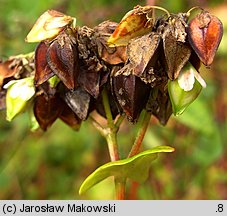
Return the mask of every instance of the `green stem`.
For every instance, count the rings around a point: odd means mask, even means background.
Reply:
[[[108,128],[106,130],[107,132],[106,137],[105,135],[108,145],[109,152],[111,160],[111,161],[115,161],[120,159],[119,154],[118,146],[117,141],[117,132],[119,128],[120,124],[123,120],[123,117],[119,117],[115,125],[112,115],[111,110],[109,103],[108,96],[106,89],[104,89],[102,93],[102,96],[104,108],[106,115]],[[116,199],[124,199],[125,197],[125,187],[126,182],[125,178],[124,180],[117,178],[115,178],[115,183]]]
[[[107,91],[105,88],[102,92],[102,96],[104,108],[107,120],[108,128],[109,128],[114,131],[115,127],[112,115],[110,106],[108,96]]]
[[[152,114],[145,111],[145,113],[141,123],[141,125],[136,138],[134,143],[128,156],[128,158],[129,158],[139,153],[140,147],[141,149],[142,142],[144,138],[146,132],[149,125],[151,115]]]
[[[125,198],[125,193],[126,179],[121,179],[115,178],[115,182],[116,198],[118,200],[124,200]]]
[[[117,134],[112,132],[111,133],[111,129],[110,131],[107,135],[106,138],[108,146],[110,156],[111,160],[112,161],[116,161],[120,159],[118,150],[117,139]]]
[[[125,116],[124,112],[123,114],[121,114],[118,118],[115,123],[115,127],[118,128],[119,128],[125,117]]]

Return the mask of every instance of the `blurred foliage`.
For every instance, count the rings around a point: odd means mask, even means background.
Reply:
[[[220,0],[193,0],[189,1],[177,0],[161,0],[159,1],[147,1],[163,7],[172,12],[184,12],[196,5],[202,6],[220,18],[224,25],[224,36],[211,69],[202,68],[201,72],[208,85],[202,92],[198,99],[186,110],[182,116],[171,118],[166,127],[160,126],[156,120],[152,117],[150,127],[145,137],[144,144],[145,149],[161,145],[170,145],[176,149],[175,153],[163,155],[156,160],[151,168],[149,180],[142,186],[135,182],[128,182],[132,186],[128,194],[128,199],[227,199],[227,93],[226,89],[227,75],[227,18],[225,14],[227,10],[227,4]],[[5,119],[5,113],[1,110],[0,115],[0,199],[112,199],[114,191],[113,183],[110,178],[99,184],[82,196],[78,196],[78,190],[82,182],[95,168],[109,161],[108,151],[104,140],[88,121],[83,124],[79,132],[75,132],[58,120],[46,133],[39,131],[32,134],[29,130],[29,124],[26,114],[18,117],[10,124]],[[133,0],[122,1],[92,0],[81,1],[77,0],[42,0],[38,1],[18,0],[0,0],[0,58],[6,58],[11,55],[30,52],[35,49],[35,45],[23,42],[25,37],[39,15],[48,9],[55,9],[68,14],[77,18],[78,25],[87,25],[92,27],[101,22],[110,19],[118,22],[126,12],[138,4],[145,5],[145,1]],[[129,149],[137,128],[125,122],[120,131],[119,142],[122,156],[126,156]]]

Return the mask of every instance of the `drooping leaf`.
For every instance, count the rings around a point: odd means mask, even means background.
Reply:
[[[88,190],[95,185],[108,177],[113,176],[120,179],[124,179],[129,178],[136,181],[140,182],[144,182],[148,177],[149,173],[149,169],[151,165],[151,161],[152,161],[157,157],[157,153],[168,152],[172,152],[175,150],[171,147],[167,146],[159,146],[154,148],[140,153],[130,158],[108,163],[103,165],[95,170],[93,173],[88,176],[82,184],[80,188],[79,193],[82,194],[86,192]]]
[[[220,43],[223,33],[223,26],[220,20],[216,17],[210,14],[206,11],[203,11],[190,21],[188,28],[188,35],[189,41],[194,50],[197,54],[201,61],[207,66],[211,65],[213,61],[216,52]]]
[[[38,86],[45,82],[54,75],[54,73],[49,66],[47,62],[46,56],[49,46],[47,46],[45,42],[40,42],[36,49],[35,54],[35,77],[34,81],[36,86]]]
[[[110,47],[119,46],[126,46],[130,40],[131,39],[145,34],[151,31],[151,29],[153,25],[154,20],[152,18],[153,8],[149,6],[143,6],[145,7],[137,6],[133,9],[134,10],[129,11],[122,19],[117,27],[113,33],[107,41]]]
[[[27,42],[39,42],[43,41],[47,39],[51,39],[57,36],[65,27],[71,25],[74,20],[73,18],[62,13],[54,10],[49,10],[45,12],[44,12],[38,19],[31,30],[27,36],[25,40]]]
[[[47,61],[51,69],[59,78],[65,85],[68,89],[74,89],[76,86],[76,79],[78,75],[79,71],[78,66],[78,54],[75,39],[74,37],[64,32],[63,32],[56,38],[50,46],[47,52]]]
[[[62,102],[61,100],[57,95],[47,96],[43,94],[41,95],[40,95],[35,98],[34,107],[34,114],[41,128],[45,131],[47,130],[47,128],[51,126],[55,121],[58,117],[62,111]]]
[[[150,90],[150,86],[145,84],[143,81],[141,81],[139,77],[132,75],[127,76],[121,75],[112,78],[112,82],[114,94],[119,104],[119,105],[126,114],[129,119],[133,122],[137,120],[143,108],[145,108],[146,103],[148,99]]]
[[[90,100],[91,98],[89,94],[83,89],[79,87],[73,91],[68,91],[65,95],[65,100],[68,105],[79,118],[80,119],[84,120],[87,118],[90,104]]]

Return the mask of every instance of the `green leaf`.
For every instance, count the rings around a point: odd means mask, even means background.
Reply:
[[[157,158],[157,153],[164,152],[173,152],[174,148],[167,146],[159,146],[154,148],[140,153],[130,158],[125,159],[107,163],[96,169],[93,173],[88,176],[82,184],[79,191],[79,194],[82,194],[95,185],[108,177],[113,176],[116,178],[120,179],[124,179],[129,178],[136,181],[141,182],[145,181],[147,178],[149,173],[149,169],[151,165],[150,162]]]

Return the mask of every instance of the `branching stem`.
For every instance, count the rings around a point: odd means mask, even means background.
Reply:
[[[117,132],[121,123],[122,122],[124,117],[119,117],[115,125],[114,122],[112,115],[107,92],[105,88],[102,93],[102,96],[105,113],[106,113],[107,121],[108,128],[106,129],[107,131],[106,138],[108,145],[111,161],[115,161],[120,159],[117,141]],[[125,187],[126,181],[125,179],[115,178],[115,183],[116,199],[123,200],[121,199],[125,199]]]

